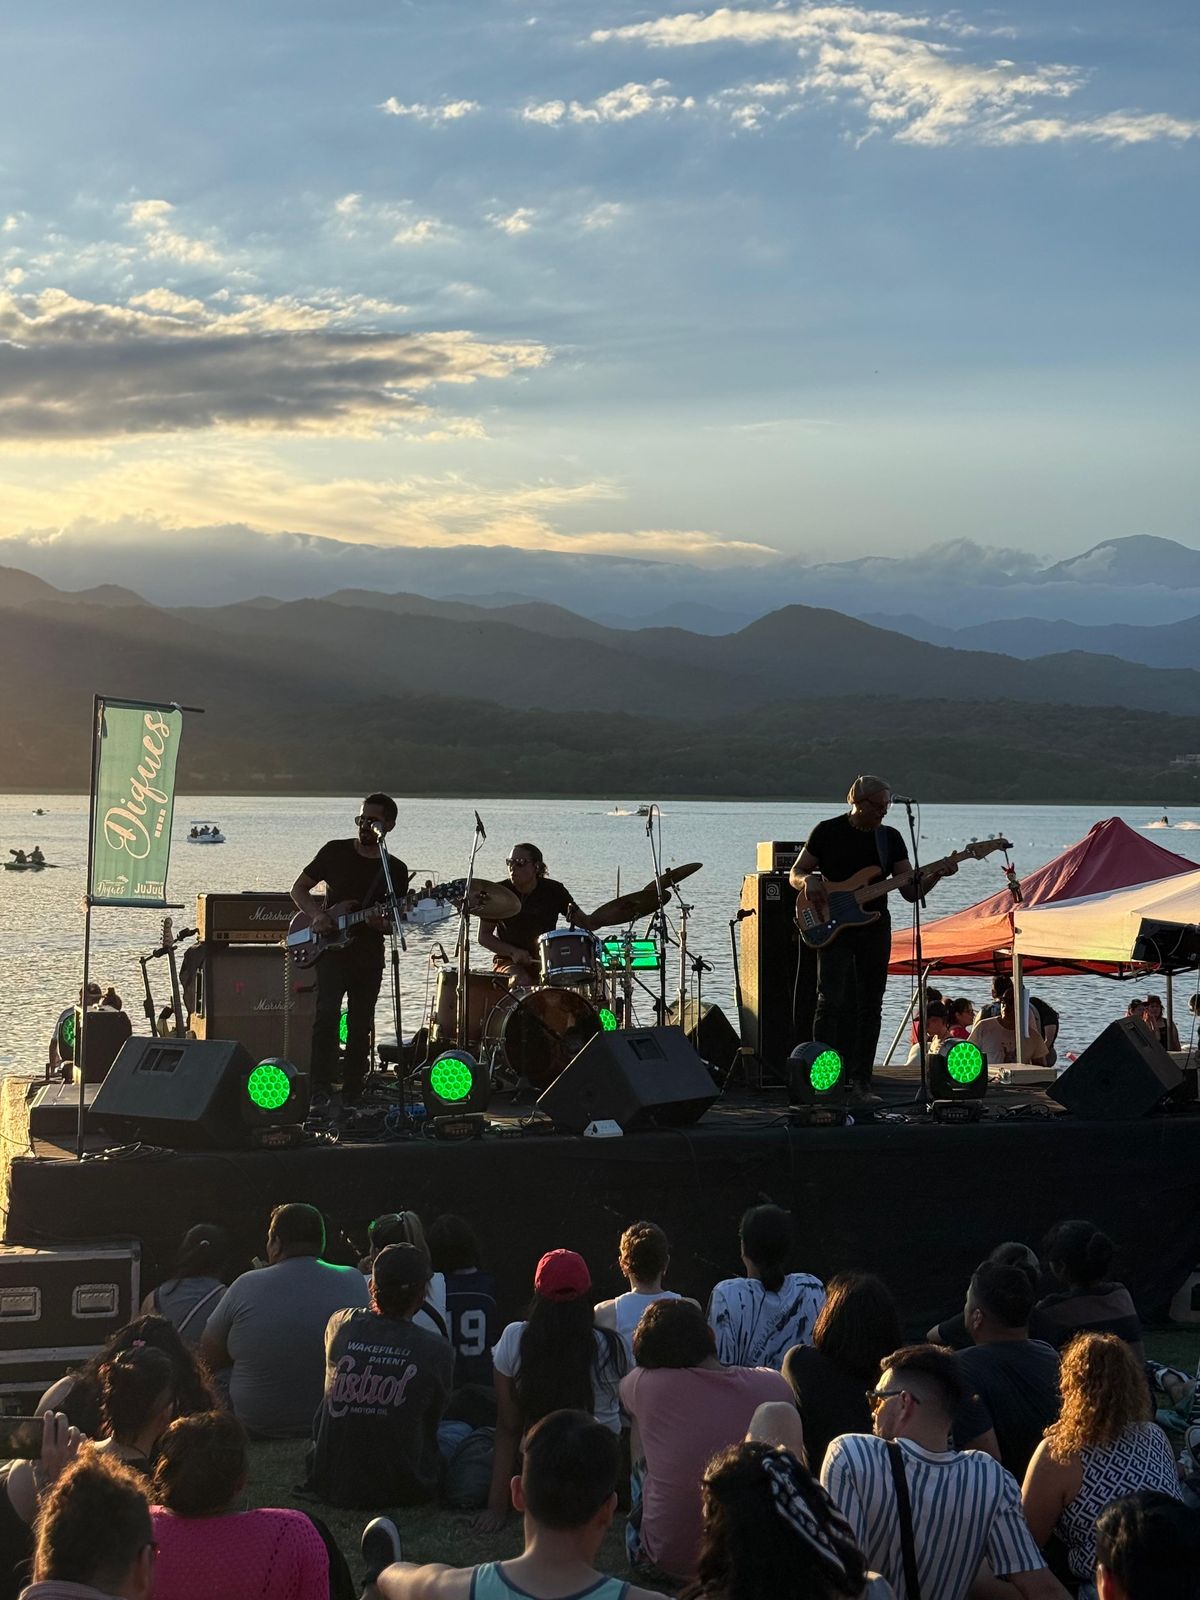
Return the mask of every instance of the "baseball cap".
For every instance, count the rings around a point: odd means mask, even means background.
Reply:
[[[374,1259],[372,1270],[373,1280],[378,1288],[387,1290],[423,1287],[430,1279],[432,1270],[429,1258],[425,1252],[411,1244],[397,1244],[384,1247]]]
[[[535,1273],[534,1284],[535,1292],[542,1297],[554,1301],[570,1301],[578,1298],[591,1288],[590,1272],[584,1259],[576,1252],[564,1249],[555,1249],[542,1256]]]

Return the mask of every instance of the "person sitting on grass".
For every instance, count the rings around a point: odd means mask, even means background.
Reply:
[[[428,1256],[411,1243],[385,1247],[374,1259],[371,1282],[372,1308],[339,1310],[330,1319],[326,1334],[326,1380],[310,1459],[308,1488],[332,1505],[367,1508],[425,1503],[437,1496],[439,1478],[438,1428],[452,1384],[454,1354],[448,1341],[412,1320],[426,1299],[431,1270]]]
[[[522,1471],[509,1484],[512,1504],[525,1520],[523,1554],[510,1561],[489,1563],[473,1569],[403,1563],[399,1532],[389,1519],[376,1518],[364,1531],[361,1545],[369,1577],[364,1600],[555,1600],[586,1595],[588,1600],[659,1600],[653,1593],[596,1571],[596,1554],[611,1526],[617,1502],[618,1443],[615,1434],[581,1411],[560,1409],[544,1417],[524,1438]]]
[[[105,1436],[101,1371],[116,1358],[133,1349],[150,1348],[162,1351],[172,1364],[176,1415],[211,1410],[216,1402],[206,1370],[185,1344],[174,1325],[163,1316],[141,1316],[117,1331],[99,1352],[77,1370],[56,1381],[43,1395],[35,1411],[39,1416],[50,1410],[63,1413],[69,1422],[92,1440]]]
[[[328,1600],[330,1565],[326,1545],[311,1519],[299,1510],[241,1508],[249,1469],[246,1436],[240,1424],[228,1413],[212,1412],[176,1420],[164,1435],[152,1485],[152,1520],[158,1555],[154,1589],[155,1600]]]
[[[811,1344],[814,1324],[826,1298],[822,1281],[808,1273],[785,1272],[785,1263],[792,1244],[791,1215],[778,1206],[768,1204],[750,1208],[741,1219],[739,1237],[741,1256],[746,1276],[718,1281],[709,1296],[708,1319],[716,1337],[716,1355],[723,1364],[781,1369],[788,1350],[798,1344]]]
[[[326,1243],[324,1219],[316,1207],[298,1203],[277,1206],[272,1212],[267,1236],[267,1268],[247,1272],[234,1280],[209,1317],[200,1352],[211,1371],[230,1368],[229,1393],[233,1410],[253,1437],[308,1437],[322,1396],[324,1379],[324,1335],[331,1315],[340,1309],[367,1306],[369,1286],[356,1268],[332,1265],[321,1259]]]
[[[1139,1316],[1126,1285],[1108,1278],[1117,1251],[1114,1242],[1089,1221],[1074,1219],[1055,1224],[1042,1243],[1041,1255],[1061,1288],[1039,1300],[1037,1309],[1048,1332],[1040,1334],[1061,1349],[1079,1332],[1113,1333],[1129,1344],[1139,1361],[1146,1361]]]
[[[226,1263],[230,1248],[228,1232],[218,1224],[198,1222],[185,1233],[168,1274],[162,1283],[146,1295],[141,1308],[142,1314],[165,1316],[177,1329],[189,1348],[198,1350],[208,1319],[226,1288]]]
[[[105,1365],[101,1372],[104,1439],[91,1447],[93,1451],[110,1455],[147,1477],[151,1474],[158,1442],[175,1416],[176,1401],[174,1371],[169,1359],[162,1351],[145,1346],[132,1349]]]
[[[867,1573],[866,1562],[851,1529],[829,1497],[790,1449],[757,1440],[748,1440],[717,1455],[707,1465],[702,1478],[703,1534],[696,1582],[684,1592],[684,1600],[894,1600],[894,1591],[880,1576]]]
[[[1146,1491],[1114,1500],[1098,1515],[1096,1531],[1096,1586],[1100,1600],[1195,1600],[1200,1591],[1200,1511],[1168,1495]]]
[[[702,1528],[698,1470],[707,1459],[743,1439],[759,1407],[774,1403],[790,1414],[797,1442],[803,1440],[798,1417],[787,1380],[772,1369],[723,1366],[716,1356],[713,1333],[697,1303],[689,1300],[660,1301],[647,1307],[634,1334],[635,1369],[621,1381],[621,1401],[637,1430],[633,1478],[634,1505],[625,1537],[632,1568],[647,1578],[664,1574],[675,1580],[691,1578],[696,1574]]]
[[[629,1366],[624,1345],[616,1331],[595,1326],[591,1276],[585,1260],[575,1252],[558,1248],[541,1257],[535,1274],[533,1298],[526,1321],[508,1324],[493,1351],[497,1412],[493,1474],[487,1509],[475,1520],[476,1532],[494,1532],[503,1526],[510,1504],[509,1485],[515,1468],[521,1435],[550,1412],[562,1409],[589,1411],[615,1438],[620,1432],[618,1385]]]
[[[48,1492],[38,1517],[32,1584],[22,1592],[22,1600],[143,1600],[149,1600],[154,1590],[156,1548],[147,1497],[137,1476],[119,1461],[86,1451],[64,1470]]]
[[[664,1288],[663,1281],[670,1264],[670,1246],[665,1232],[653,1222],[642,1221],[631,1224],[622,1234],[619,1249],[619,1267],[629,1286],[628,1292],[597,1304],[595,1315],[596,1325],[613,1329],[624,1339],[631,1361],[633,1357],[633,1336],[643,1313],[651,1304],[663,1300],[679,1300],[680,1294]]]
[[[448,1213],[435,1218],[428,1232],[429,1253],[436,1280],[440,1274],[444,1285],[446,1321],[455,1355],[454,1387],[472,1384],[491,1386],[493,1379],[491,1349],[499,1335],[495,1277],[481,1266],[481,1247],[475,1231],[464,1218]]]

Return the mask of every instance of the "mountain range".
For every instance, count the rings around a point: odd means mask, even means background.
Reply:
[[[24,572],[0,570],[0,665],[6,686],[0,722],[12,783],[25,788],[86,787],[87,709],[93,691],[204,705],[184,750],[184,782],[192,789],[337,791],[387,782],[404,792],[822,794],[841,791],[848,771],[883,768],[902,786],[944,798],[1200,800],[1200,768],[1171,764],[1200,747],[1200,670],[1152,666],[1079,650],[1031,659],[925,641],[822,608],[788,604],[728,634],[714,636],[668,627],[618,629],[537,600],[485,605],[413,594],[340,589],[321,599],[282,601],[266,595],[214,608],[153,606],[127,590],[63,593]]]

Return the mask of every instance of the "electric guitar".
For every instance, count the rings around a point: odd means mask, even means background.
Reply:
[[[912,869],[884,878],[881,867],[866,867],[845,882],[825,884],[829,915],[825,918],[820,917],[804,889],[797,893],[795,918],[800,937],[809,948],[820,949],[827,945],[847,927],[864,926],[879,920],[880,911],[865,909],[866,905],[912,882]],[[963,849],[921,867],[923,877],[967,859],[981,860],[992,852],[1012,849],[1011,842],[1000,836],[988,840],[974,841]]]
[[[312,929],[310,916],[298,910],[291,919],[284,943],[286,950],[296,968],[305,969],[314,965],[326,951],[345,947],[354,928],[370,920],[389,915],[389,904],[385,899],[364,909],[345,913],[334,918],[334,928],[319,934]]]
[[[175,938],[172,918],[168,916],[163,922],[161,933],[161,944],[166,953],[170,974],[174,1023],[174,1036],[181,1038],[186,1037],[187,1031],[185,1023],[175,946]]]

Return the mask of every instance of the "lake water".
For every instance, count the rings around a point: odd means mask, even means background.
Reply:
[[[80,985],[87,818],[86,796],[0,796],[0,854],[38,844],[59,870],[0,875],[0,1071],[41,1071],[53,1022]],[[472,840],[474,808],[479,810],[488,832],[476,873],[501,880],[511,844],[527,838],[540,845],[550,869],[588,909],[623,889],[642,886],[653,873],[644,819],[606,814],[616,806],[632,809],[637,800],[480,800],[405,800],[391,846],[422,882],[464,875]],[[197,892],[286,888],[324,840],[351,834],[357,800],[242,797],[185,799],[177,803],[169,898],[182,903],[175,926],[193,926]],[[835,798],[823,803],[673,802],[663,806],[663,865],[700,860],[704,868],[687,882],[690,948],[712,964],[703,991],[735,1017],[729,921],[738,907],[742,875],[755,869],[756,841],[802,839],[816,821],[841,809]],[[1113,812],[1099,807],[997,805],[923,807],[921,855],[927,862],[970,840],[1003,832],[1013,843],[1018,874],[1027,875]],[[138,955],[157,946],[162,914],[147,910],[97,909],[93,916],[93,975],[118,989],[139,1032],[144,1028]],[[1123,1011],[1133,988],[1100,978],[1044,979],[1039,987],[1063,1015],[1060,1055],[1086,1045],[1106,1022]],[[411,932],[401,971],[405,1033],[413,1032],[432,992],[430,950],[439,938],[453,951],[453,921],[425,933]],[[928,918],[960,909],[1003,887],[999,855],[968,863],[929,896]],[[1200,865],[1200,831],[1174,827],[1147,835]],[[193,816],[217,818],[229,842],[201,849],[184,842]],[[889,1039],[910,996],[909,978],[889,983],[883,1037]],[[1118,813],[1141,829],[1162,810],[1152,803]],[[169,998],[165,962],[151,967],[157,1000]],[[392,1034],[386,984],[378,1016],[380,1038]],[[986,982],[967,980],[954,986],[979,1001],[986,995]],[[899,926],[909,907],[897,897],[893,913]],[[677,990],[677,963],[671,967],[668,994]],[[1163,992],[1163,980],[1136,986]],[[652,1017],[647,1001],[638,1020]],[[899,808],[889,820],[903,827]],[[1171,820],[1200,820],[1192,812]]]

